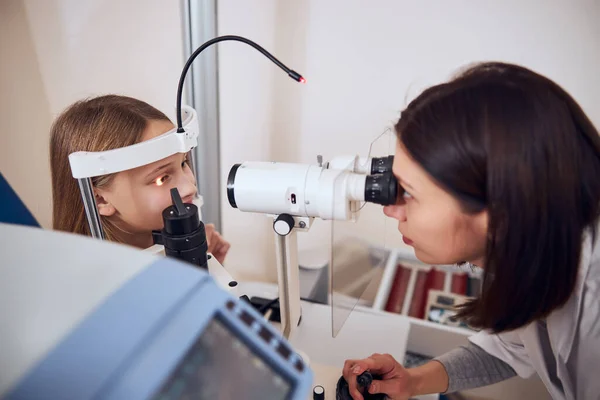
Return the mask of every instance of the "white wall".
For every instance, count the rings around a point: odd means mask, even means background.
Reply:
[[[0,4],[0,57],[1,61],[0,120],[0,168],[41,223],[48,228],[51,224],[51,190],[48,157],[49,128],[52,121],[59,112],[75,101],[85,97],[111,93],[123,94],[143,99],[174,118],[177,83],[183,64],[183,46],[180,7],[180,1],[148,0],[2,0]]]
[[[276,67],[246,45],[229,43],[220,47],[219,61],[222,170],[222,182],[226,182],[227,173],[233,164],[247,160],[313,162],[319,153],[328,158],[342,154],[366,153],[370,141],[397,119],[402,108],[425,87],[447,79],[462,66],[475,61],[498,60],[522,64],[550,77],[567,89],[580,103],[595,123],[600,127],[600,76],[597,72],[600,58],[600,3],[596,1],[533,0],[426,2],[390,0],[371,2],[355,0],[298,0],[291,2],[218,0],[219,34],[240,34],[256,41],[286,64],[304,75],[309,82],[304,86],[296,84]],[[230,208],[224,195],[223,208],[223,230],[233,245],[229,264],[270,280],[276,279],[270,223],[265,217],[246,214]],[[301,247],[308,248],[328,243],[323,228],[300,236]],[[400,245],[393,222],[383,228],[394,236],[394,245]],[[372,226],[384,226],[382,217],[368,216],[374,220]]]
[[[236,163],[244,161],[249,157],[261,160],[271,158],[271,137],[273,130],[273,112],[275,108],[273,65],[255,50],[244,44],[235,42],[218,43],[220,128],[221,136],[221,182],[226,186],[229,169]],[[261,215],[241,213],[231,208],[227,200],[227,195],[222,194],[222,223],[224,236],[233,244],[226,262],[233,275],[240,279],[276,280],[274,250],[274,244],[267,218]],[[254,2],[229,0],[218,2],[218,35],[235,34],[247,37],[270,49],[274,48],[277,29],[276,0],[261,0]]]

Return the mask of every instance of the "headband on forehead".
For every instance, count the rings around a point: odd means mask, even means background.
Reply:
[[[74,152],[69,155],[69,161],[73,177],[77,179],[90,178],[128,170],[149,164],[178,153],[185,153],[197,146],[197,140],[199,133],[199,126],[196,112],[192,107],[183,106],[183,114],[184,118],[183,127],[184,132],[179,133],[175,128],[155,138],[125,147],[101,152]]]

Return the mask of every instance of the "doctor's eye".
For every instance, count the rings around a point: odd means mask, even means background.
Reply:
[[[397,200],[397,204],[402,204],[406,203],[406,201],[413,198],[413,196],[408,192],[400,185],[398,187]]]

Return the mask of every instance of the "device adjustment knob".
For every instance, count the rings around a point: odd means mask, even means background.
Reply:
[[[291,215],[287,214],[280,214],[275,220],[273,224],[274,229],[277,234],[281,236],[286,236],[291,232],[295,225],[295,220]]]

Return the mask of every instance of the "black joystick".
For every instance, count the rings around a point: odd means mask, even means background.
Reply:
[[[369,372],[365,371],[357,377],[357,384],[359,392],[363,395],[364,400],[385,400],[387,396],[384,394],[379,393],[377,394],[372,394],[368,392],[369,387],[374,379],[378,380],[382,377],[378,375],[373,375]],[[349,387],[347,382],[342,375],[337,383],[336,390],[336,400],[353,400],[349,392]]]
[[[184,204],[177,189],[174,188],[170,190],[173,205],[166,208],[162,214],[164,224],[164,228],[159,231],[153,231],[152,234],[154,243],[164,246],[166,255],[183,260],[200,267],[204,269],[208,269],[207,260],[208,243],[207,245],[205,227],[203,222],[199,220],[198,209],[194,204],[188,203]]]
[[[361,388],[365,388],[365,390],[368,390],[373,380],[373,378],[370,372],[366,371],[357,377],[357,383],[360,389]]]

